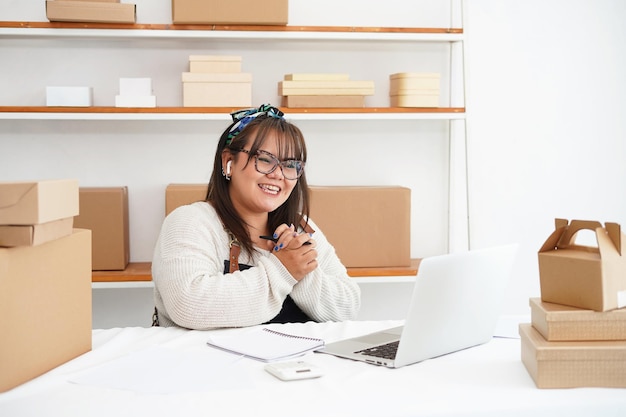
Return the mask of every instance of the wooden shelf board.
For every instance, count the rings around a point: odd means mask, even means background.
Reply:
[[[146,113],[162,114],[175,113],[186,113],[193,114],[197,113],[216,114],[223,114],[226,116],[231,112],[241,108],[221,107],[165,107],[143,108],[99,107],[68,107],[46,106],[0,106],[0,113],[118,113],[123,114]],[[459,107],[417,108],[391,107],[336,108],[290,108],[284,107],[290,114],[309,113],[331,113],[335,114],[354,113],[361,113],[365,114],[372,113],[465,113],[465,108]]]
[[[14,21],[0,21],[0,28],[47,29],[112,29],[137,30],[182,31],[186,30],[201,31],[246,31],[269,32],[325,32],[348,33],[405,33],[428,34],[463,34],[463,28],[422,28],[400,27],[366,27],[344,26],[315,26],[249,25],[175,24],[128,24],[73,22],[36,22]]]
[[[118,271],[92,271],[92,282],[118,282],[141,281],[152,281],[151,270],[151,262],[138,262],[136,263],[129,263],[128,267],[124,270]],[[410,266],[402,267],[368,268],[348,268],[348,275],[351,277],[369,277],[416,276],[420,259],[412,259]]]

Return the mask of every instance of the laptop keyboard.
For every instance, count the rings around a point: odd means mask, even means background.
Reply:
[[[396,341],[377,346],[354,352],[355,354],[359,354],[377,357],[394,360],[395,358],[399,343],[399,341]]]

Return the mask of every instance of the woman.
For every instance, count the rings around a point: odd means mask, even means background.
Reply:
[[[269,105],[258,107],[232,113],[233,122],[223,133],[218,144],[206,200],[177,208],[165,220],[155,249],[152,270],[155,287],[156,318],[159,325],[174,325],[194,329],[249,326],[268,322],[341,321],[355,318],[360,306],[360,289],[352,282],[330,243],[309,217],[308,188],[304,171],[307,153],[303,135],[297,127],[285,120],[281,111]]]

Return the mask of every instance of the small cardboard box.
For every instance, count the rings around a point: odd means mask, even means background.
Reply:
[[[31,225],[49,222],[75,216],[79,214],[79,207],[78,180],[63,179],[61,180],[51,180],[20,182],[0,182],[0,225]]]
[[[4,392],[44,373],[90,350],[92,345],[91,233],[87,230],[75,229],[71,235],[39,245],[0,249],[0,318],[0,332],[2,339],[0,346],[0,392]]]
[[[262,2],[257,2],[246,0],[172,0],[172,21],[176,24],[212,24],[255,25],[286,25],[288,21],[288,0],[266,0]]]
[[[198,73],[186,72],[182,74],[183,88],[183,107],[250,107],[252,102],[252,77],[250,73]]]
[[[189,58],[189,72],[198,73],[241,73],[242,56],[210,55],[191,55]]]
[[[152,108],[157,106],[156,100],[156,96],[152,95],[148,96],[141,96],[119,95],[115,95],[115,107],[126,108]]]
[[[33,225],[0,225],[0,247],[34,246],[72,234],[73,224],[74,217],[69,218]]]
[[[618,224],[607,222],[604,227],[597,221],[572,220],[570,224],[566,219],[555,219],[555,230],[540,249],[538,255],[541,295],[542,301],[598,311],[606,311],[626,307],[626,260],[621,243],[626,240]],[[598,247],[591,247],[574,244],[576,233],[584,229],[595,232]]]
[[[165,214],[166,216],[177,207],[199,201],[205,201],[208,190],[208,184],[170,184],[166,187],[165,196],[166,203],[165,206]]]
[[[548,341],[582,341],[605,340],[626,340],[626,308],[604,312],[598,312],[591,310],[544,302],[539,298],[530,298],[531,321],[534,328]]]
[[[46,1],[46,15],[49,21],[88,22],[127,23],[135,23],[136,19],[136,8],[135,4],[129,4],[113,2],[95,1],[81,1],[56,0],[52,1]]]
[[[581,341],[551,342],[547,341],[529,324],[520,324],[519,329],[521,340],[521,360],[538,388],[608,387],[619,388],[626,388],[626,341]]]
[[[75,226],[92,230],[92,270],[123,270],[127,267],[130,258],[129,241],[128,198],[128,191],[126,186],[120,187],[80,187],[80,215],[75,218]]]
[[[93,102],[93,89],[90,87],[85,87],[79,86],[73,87],[49,86],[46,89],[46,106],[61,106],[84,107],[92,106]]]
[[[311,218],[320,228],[334,247],[343,264],[347,267],[397,267],[410,265],[410,222],[411,194],[409,188],[392,186],[388,187],[364,186],[311,186]]]

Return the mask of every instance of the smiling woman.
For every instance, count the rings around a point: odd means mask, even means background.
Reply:
[[[344,266],[337,257],[334,249],[309,216],[308,188],[305,171],[307,152],[303,135],[298,127],[285,120],[283,112],[268,104],[256,108],[240,110],[231,114],[233,121],[221,135],[214,158],[214,167],[205,201],[177,208],[165,219],[154,252],[152,274],[155,285],[155,324],[200,329],[247,326],[270,322],[339,321],[356,318],[360,305],[360,291],[358,285],[351,281]]]

